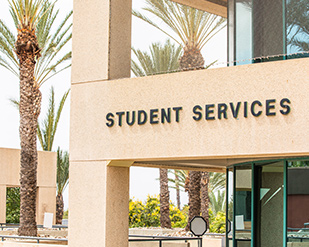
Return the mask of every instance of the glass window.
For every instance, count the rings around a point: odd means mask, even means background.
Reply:
[[[287,47],[287,52],[288,54],[300,52],[305,51],[309,51],[309,25],[308,21],[309,11],[309,4],[308,0],[286,0],[286,25]],[[289,57],[290,58],[298,57],[294,55]],[[309,56],[307,54],[302,56]]]
[[[234,246],[250,247],[251,243],[251,204],[252,204],[251,200],[252,176],[252,172],[251,165],[246,165],[242,166],[235,167],[236,173],[235,182],[235,190],[234,201],[236,205],[234,215]]]
[[[255,224],[255,246],[271,247],[278,246],[283,246],[283,220],[284,214],[283,210],[284,198],[284,162],[276,162],[260,164],[256,165],[255,172],[255,208],[256,213]]]
[[[228,220],[226,230],[227,228],[227,247],[233,247],[233,221],[234,223],[233,216],[233,211],[234,206],[233,202],[234,182],[234,175],[233,168],[227,170],[227,201],[228,202],[227,207],[227,218]]]
[[[305,246],[309,246],[309,161],[296,161],[292,162],[288,162],[288,179],[287,202],[287,239],[288,243],[287,246],[294,246],[292,242],[297,242],[299,247]]]
[[[252,53],[252,0],[236,0],[236,38],[236,57],[237,65],[247,64],[251,63]]]

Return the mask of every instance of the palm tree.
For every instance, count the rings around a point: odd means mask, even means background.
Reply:
[[[70,153],[61,151],[59,147],[58,146],[57,155],[57,188],[56,209],[56,224],[62,224],[63,212],[64,207],[63,196],[63,192],[67,186],[69,182],[69,154]]]
[[[161,168],[159,169],[160,173],[160,222],[161,228],[171,228],[171,223],[169,205],[169,199],[168,180],[168,170],[166,169]]]
[[[61,31],[67,19],[62,24],[53,36],[49,35],[50,29],[57,15],[53,13],[53,4],[46,0],[8,0],[11,10],[11,14],[17,29],[17,39],[15,40],[14,35],[5,24],[1,20],[0,27],[0,49],[5,58],[1,57],[0,64],[16,75],[20,77],[20,102],[19,106],[20,118],[21,165],[20,172],[20,190],[21,198],[19,235],[32,236],[37,236],[36,215],[37,172],[37,144],[36,139],[38,120],[41,108],[41,93],[39,89],[42,84],[51,77],[69,66],[68,65],[57,71],[56,70],[62,63],[71,57],[71,52],[61,55],[59,52],[71,38],[71,35],[66,36],[70,28]],[[61,59],[56,59],[58,54]]]
[[[181,209],[180,195],[180,191],[179,180],[178,174],[175,169],[175,182],[176,196],[176,200],[178,209]]]
[[[200,215],[201,209],[201,198],[200,194],[201,188],[201,172],[197,171],[190,171],[189,174],[189,185],[188,189],[189,199],[189,207],[188,222],[190,222],[193,217],[199,215]],[[185,229],[187,231],[189,231],[189,223],[188,223]]]
[[[131,69],[135,76],[148,76],[150,75],[166,73],[178,70],[179,66],[179,59],[181,55],[181,47],[179,46],[177,47],[168,40],[163,46],[159,43],[154,43],[149,47],[150,53],[141,51],[142,50],[132,48],[132,50],[137,59],[137,62],[132,59],[131,64]]]
[[[201,206],[201,211],[202,215],[205,219],[205,220],[209,221],[208,207],[211,205],[211,199],[208,193],[213,193],[220,190],[225,188],[225,175],[224,173],[212,172],[202,172],[201,175],[201,185],[200,183],[201,190],[200,194]],[[169,186],[174,189],[176,189],[176,183],[178,183],[179,187],[183,189],[183,191],[188,192],[189,192],[190,182],[189,174],[190,172],[186,170],[170,170],[169,172],[175,175],[177,172],[178,182],[176,182],[176,179],[169,178],[169,182],[174,185]]]
[[[37,133],[39,141],[43,150],[46,151],[52,151],[53,144],[58,125],[62,111],[70,90],[66,91],[62,97],[59,104],[57,111],[56,112],[55,105],[55,94],[54,89],[55,88],[51,87],[50,94],[48,111],[46,116],[42,123],[42,128],[39,122],[37,128]]]
[[[42,128],[38,122],[37,133],[39,141],[43,150],[46,151],[52,151],[54,139],[63,108],[66,100],[70,91],[70,90],[65,92],[61,99],[57,111],[55,108],[55,96],[54,89],[55,88],[51,87],[50,94],[48,111],[46,116],[42,123]],[[57,155],[57,186],[56,207],[56,224],[61,224],[63,215],[63,199],[62,194],[68,183],[68,168],[69,164],[68,164],[68,156],[67,152],[63,153],[58,148]],[[19,101],[10,99],[14,104],[19,110]]]
[[[213,191],[211,192],[210,193],[210,208],[211,208],[214,215],[221,211],[221,212],[225,212],[225,191],[222,191],[218,190],[217,192],[217,196]]]
[[[181,70],[198,69],[204,68],[204,59],[201,53],[201,50],[212,37],[225,27],[226,23],[226,19],[209,13],[205,12],[183,5],[178,4],[169,0],[146,0],[147,7],[143,9],[160,20],[166,25],[166,30],[161,24],[158,24],[153,21],[139,12],[133,10],[133,15],[145,21],[158,29],[167,35],[183,47],[184,53],[180,60],[180,66]],[[173,34],[169,34],[171,30]]]
[[[225,188],[225,181],[226,181],[225,177],[225,173],[217,172],[209,172],[209,182],[208,186],[209,188],[209,192],[213,191],[214,192]],[[180,188],[182,188],[182,190],[187,192],[188,188],[189,178],[189,171],[185,170],[169,170],[170,173],[175,174],[176,171],[179,180],[178,183]],[[175,179],[169,178],[169,182],[174,185],[169,186],[174,189],[176,188],[175,183],[176,185]]]
[[[135,76],[144,76],[162,73],[166,73],[178,69],[179,65],[179,58],[181,54],[181,47],[175,47],[168,39],[163,46],[159,43],[155,43],[150,46],[150,54],[146,52],[132,48],[132,50],[139,62],[132,61],[132,71]],[[171,221],[169,216],[170,212],[169,207],[169,201],[168,178],[168,169],[160,169],[160,222],[162,228],[171,228]]]
[[[208,210],[209,206],[209,184],[210,176],[209,172],[201,172],[201,191],[200,195],[201,199],[201,213],[203,218],[207,221],[207,222],[209,226],[209,214]]]

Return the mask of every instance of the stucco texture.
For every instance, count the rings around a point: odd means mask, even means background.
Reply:
[[[303,156],[309,154],[308,145],[303,145],[308,141],[309,131],[307,124],[309,119],[308,98],[309,58],[286,61],[282,61],[215,69],[152,76],[148,77],[84,83],[72,85],[71,114],[71,148],[70,153],[72,161],[89,160],[131,160],[138,161],[188,159],[231,159],[243,157],[259,158],[285,156]],[[116,117],[116,112],[145,110],[149,114],[150,109],[157,109],[182,106],[179,122],[174,120],[170,123],[149,124],[149,119],[145,125],[135,124],[131,126],[127,125],[124,118],[122,128],[116,124],[112,127],[107,127],[106,114],[113,113]],[[261,116],[256,117],[249,113],[247,119],[243,114],[241,109],[238,118],[233,118],[230,108],[227,112],[227,119],[217,119],[217,103],[243,102],[247,100],[249,104],[258,99],[264,106],[256,106],[256,110],[262,110]],[[266,116],[265,103],[267,99],[276,99],[275,108],[276,116]],[[290,106],[291,110],[288,115],[279,114],[281,109],[279,103],[282,98],[287,98],[291,101]],[[205,120],[205,104],[215,104],[214,113],[216,120]],[[192,108],[196,105],[200,105],[203,109],[203,118],[199,121],[193,120]]]

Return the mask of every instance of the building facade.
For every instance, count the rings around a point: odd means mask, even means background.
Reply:
[[[57,155],[55,152],[38,151],[37,188],[36,223],[43,226],[44,220],[44,213],[53,213],[54,217],[53,221],[55,224],[56,210],[56,179],[57,159]],[[0,178],[0,223],[6,223],[6,204],[7,188],[14,187],[20,187],[20,150],[16,149],[0,148],[0,154],[1,158],[0,163],[0,171],[1,169]]]
[[[182,72],[138,78],[130,78],[131,48],[131,18],[132,2],[116,0],[74,0],[73,46],[70,151],[70,199],[69,246],[128,246],[129,171],[131,166],[137,166],[179,169],[218,171],[227,172],[227,246],[295,246],[296,241],[301,242],[298,246],[305,246],[307,235],[304,229],[308,220],[308,186],[304,186],[308,178],[307,161],[309,154],[308,140],[309,131],[306,125],[309,119],[308,98],[309,59],[307,50],[300,45],[307,42],[309,38],[298,29],[299,25],[309,26],[299,18],[300,4],[308,1],[288,1],[196,0],[181,0],[175,1],[184,4],[226,17],[228,22],[228,42],[229,66],[225,68]]]

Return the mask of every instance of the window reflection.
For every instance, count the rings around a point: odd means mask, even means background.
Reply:
[[[242,246],[246,247],[251,245],[251,199],[252,177],[252,172],[251,165],[247,165],[249,166],[244,166],[236,167],[235,195],[235,203],[237,206],[235,209],[235,214],[234,218],[235,222],[234,226],[235,228],[235,246]]]
[[[287,34],[287,47],[288,53],[294,53],[304,51],[309,51],[309,25],[308,21],[309,13],[309,0],[287,0],[286,5],[287,12],[286,16]]]

